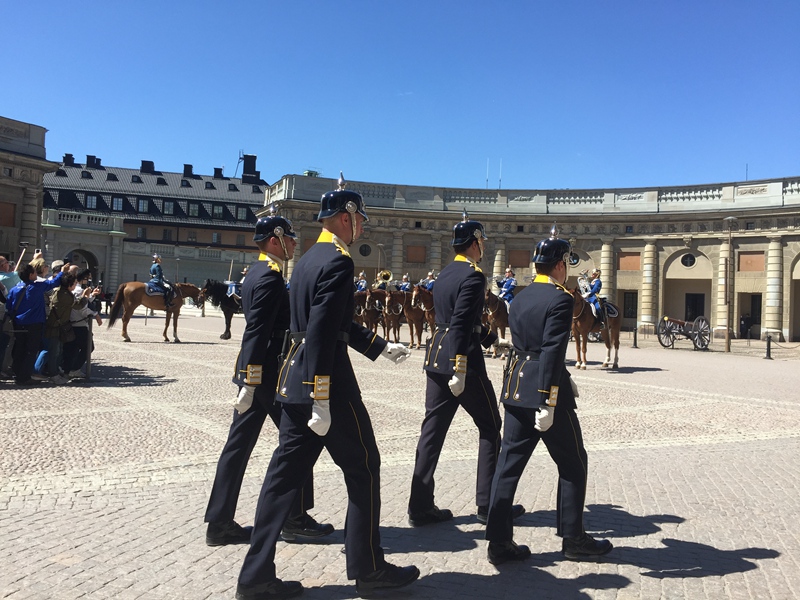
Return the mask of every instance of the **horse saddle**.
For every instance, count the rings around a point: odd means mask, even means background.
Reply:
[[[159,296],[163,295],[166,291],[161,285],[153,281],[148,281],[145,285],[145,291],[148,296]]]

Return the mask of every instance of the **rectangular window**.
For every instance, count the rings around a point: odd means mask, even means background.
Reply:
[[[236,245],[239,246],[244,246],[245,244],[245,238],[244,234],[237,234],[236,241]]]
[[[112,198],[112,209],[115,211],[122,211],[123,209],[123,198],[118,196]]]
[[[418,263],[423,264],[427,262],[427,246],[412,246],[410,245],[406,247],[406,258],[407,262],[412,263]]]
[[[508,253],[508,261],[512,268],[528,268],[531,264],[531,250],[510,250]]]
[[[248,217],[248,212],[247,208],[241,207],[239,207],[237,211],[237,216],[238,220],[246,221]]]
[[[175,214],[174,213],[174,202],[172,201],[165,201],[164,204],[164,214],[171,215]]]
[[[212,235],[212,244],[221,244],[221,233],[217,232],[213,232]]]
[[[96,209],[97,207],[97,196],[95,195],[87,195],[86,198],[86,208],[89,209]]]
[[[218,219],[219,219],[223,218],[223,207],[218,205],[214,205],[213,208],[213,218]]]
[[[187,241],[192,242],[196,242],[197,240],[197,232],[193,230],[189,230],[187,233]]]
[[[7,177],[12,177],[13,173],[13,172],[12,168],[6,167],[4,167],[3,170],[3,175]]]
[[[147,237],[147,232],[146,228],[141,227],[137,227],[137,238],[140,239],[146,239]]]
[[[7,227],[15,227],[15,216],[16,208],[15,204],[11,203],[4,202],[0,202],[0,226]]]
[[[190,203],[188,207],[189,215],[191,217],[198,217],[199,215],[199,205],[194,203]]]
[[[633,319],[637,318],[638,310],[638,292],[624,292],[623,301],[623,318],[629,319]]]
[[[162,240],[165,241],[172,241],[172,237],[173,231],[172,229],[164,229],[163,232]]]
[[[641,262],[640,253],[636,252],[619,252],[617,256],[617,270],[626,271],[637,271],[641,270]]]
[[[738,255],[738,271],[745,272],[754,272],[765,271],[765,252],[747,252],[741,251]]]
[[[143,213],[144,213],[148,212],[149,206],[149,201],[146,199],[139,199],[138,202],[138,212]]]

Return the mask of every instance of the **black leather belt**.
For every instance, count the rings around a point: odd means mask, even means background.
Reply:
[[[296,343],[301,343],[306,336],[307,331],[303,331],[299,332],[294,332],[290,334],[292,341]],[[337,334],[337,341],[341,341],[345,343],[349,343],[349,333],[347,332],[339,331]]]
[[[522,350],[515,348],[510,349],[515,355],[521,359],[528,360],[537,360],[541,357],[541,352],[534,351]]]
[[[450,327],[450,323],[436,323],[437,330],[438,329],[443,329],[441,330],[447,329]],[[475,325],[471,330],[471,332],[480,334],[482,330],[482,326],[480,325]]]

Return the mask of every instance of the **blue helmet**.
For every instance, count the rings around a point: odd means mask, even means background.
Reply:
[[[468,243],[476,239],[480,239],[487,240],[484,227],[480,222],[469,219],[469,216],[465,209],[462,213],[462,221],[456,224],[453,229],[453,238],[451,242],[452,247]]]
[[[253,241],[263,241],[273,236],[278,237],[287,236],[293,238],[297,238],[291,223],[288,219],[275,214],[259,218],[255,226]]]
[[[533,261],[534,264],[554,264],[560,261],[568,262],[572,250],[569,241],[557,238],[558,232],[555,224],[551,230],[551,236],[539,242],[534,250]]]
[[[346,183],[341,172],[338,182],[338,189],[324,194],[321,199],[320,211],[316,220],[319,221],[332,216],[340,212],[346,212],[351,214],[358,213],[362,215],[365,221],[369,220],[366,211],[364,202],[362,196],[356,192],[345,189]]]

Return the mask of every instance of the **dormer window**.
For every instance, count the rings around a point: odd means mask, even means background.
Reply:
[[[248,212],[247,208],[243,207],[239,207],[237,210],[237,216],[238,220],[245,221],[247,220],[248,216]]]
[[[252,192],[255,193],[262,193],[262,192],[259,186],[255,185],[253,185],[252,188]]]
[[[208,181],[206,181],[205,184],[205,189],[215,189],[215,187],[212,182]]]
[[[164,177],[157,177],[157,182],[156,180],[157,185],[167,185],[167,183]]]
[[[86,208],[89,209],[96,209],[97,207],[97,196],[95,195],[87,195],[86,198]]]
[[[93,179],[93,177],[91,173],[88,171],[85,170],[81,171],[81,178],[84,179]]]
[[[198,217],[199,215],[199,205],[194,203],[190,203],[188,206],[188,212],[190,217]]]
[[[118,181],[118,178],[116,174],[112,173],[107,173],[107,181]]]
[[[146,199],[139,199],[138,202],[138,212],[143,213],[147,213],[149,210],[149,201]]]
[[[219,205],[214,205],[213,208],[213,218],[218,219],[222,219],[223,217],[223,207]]]
[[[182,179],[181,182],[181,187],[191,187],[191,185],[189,181],[185,179]]]
[[[131,182],[134,183],[143,183],[143,182],[140,176],[138,175],[132,175]]]
[[[236,185],[232,183],[229,183],[228,186],[228,191],[232,191],[234,192],[239,191]]]
[[[123,209],[123,198],[119,196],[116,196],[112,198],[112,210],[117,211],[122,211]]]
[[[57,169],[55,175],[59,177],[67,177],[67,172],[62,169]],[[8,169],[4,168],[4,175],[11,177],[12,171],[9,167]]]
[[[164,214],[170,215],[174,214],[174,205],[173,201],[164,201],[164,211],[163,209]]]

